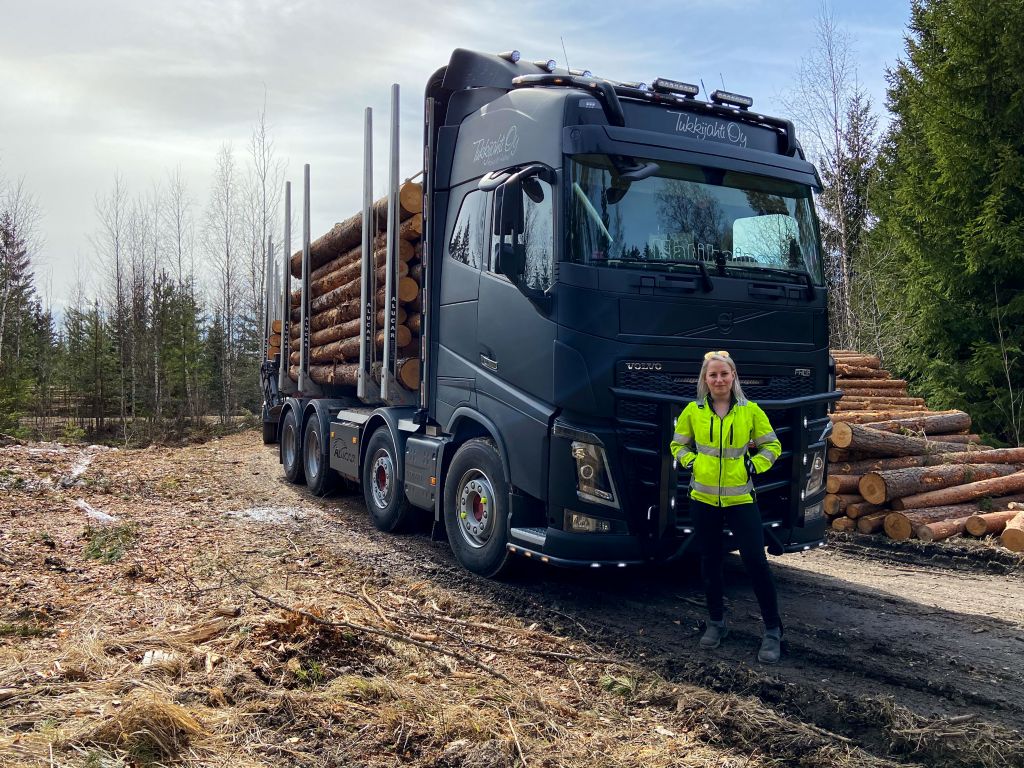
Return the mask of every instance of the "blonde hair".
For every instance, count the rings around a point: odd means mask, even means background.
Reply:
[[[747,403],[747,399],[743,391],[736,366],[728,352],[722,351],[718,352],[710,352],[705,355],[697,383],[697,402],[705,401],[710,391],[706,380],[707,370],[711,362],[716,361],[722,362],[728,365],[734,376],[732,387],[732,393],[738,403],[742,405]]]

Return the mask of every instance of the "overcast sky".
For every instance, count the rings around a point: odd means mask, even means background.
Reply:
[[[282,0],[0,0],[0,175],[23,180],[39,206],[44,244],[35,268],[54,305],[64,304],[78,272],[95,274],[97,265],[90,238],[96,231],[96,199],[109,193],[116,173],[123,175],[132,196],[146,194],[178,167],[189,184],[198,217],[207,199],[218,148],[230,141],[242,163],[253,125],[264,102],[277,156],[286,162],[294,196],[301,188],[303,163],[311,163],[313,237],[357,210],[361,200],[363,108],[375,107],[377,194],[384,194],[389,84],[403,86],[402,175],[419,169],[423,89],[428,75],[444,64],[455,46],[495,52],[516,48],[528,59],[551,59],[622,81],[669,77],[751,95],[758,110],[782,115],[781,98],[793,87],[798,64],[813,42],[814,18],[821,0],[660,0],[634,4],[617,0],[426,2],[383,0],[361,3]],[[859,78],[880,111],[884,107],[884,72],[902,55],[909,0],[833,0],[835,17],[854,40]]]

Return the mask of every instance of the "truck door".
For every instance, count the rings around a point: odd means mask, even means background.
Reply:
[[[439,307],[439,348],[437,364],[436,411],[439,422],[445,424],[453,411],[461,405],[475,406],[476,371],[478,366],[477,309],[481,268],[485,259],[485,243],[489,241],[488,219],[490,195],[466,184],[461,203],[450,207],[452,213],[445,231],[448,235],[442,268]]]
[[[479,374],[477,385],[478,409],[496,424],[508,446],[511,481],[517,487],[540,499],[546,494],[548,429],[553,410],[553,345],[557,327],[549,317],[554,304],[549,292],[554,280],[554,208],[551,182],[534,177],[525,182],[526,186],[509,182],[495,190],[494,222],[488,259],[481,274],[478,310]]]

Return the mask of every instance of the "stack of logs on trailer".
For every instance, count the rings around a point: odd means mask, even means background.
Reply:
[[[361,328],[362,213],[357,213],[334,227],[310,245],[309,314],[310,323],[309,375],[314,382],[327,386],[356,386]],[[404,182],[399,191],[400,206],[395,294],[399,302],[395,331],[397,353],[396,378],[406,389],[415,390],[419,387],[421,302],[422,188],[416,182]],[[374,239],[372,264],[376,271],[376,345],[378,360],[384,347],[386,231],[388,203],[386,196],[373,204]],[[289,374],[293,382],[298,380],[301,290],[293,290],[291,296],[291,310]],[[291,256],[291,272],[294,278],[302,278],[302,254],[300,250]],[[271,359],[280,349],[280,325],[276,321],[269,348]]]
[[[1001,542],[1015,551],[1024,551],[1024,503],[1024,471],[1024,448],[995,449],[982,444],[978,435],[970,434],[970,415],[956,410],[930,411],[922,398],[908,397],[906,381],[891,378],[877,357],[844,350],[833,350],[837,366],[837,388],[845,392],[832,415],[833,426],[824,509],[836,531],[883,532],[897,541],[914,537],[924,541],[936,541],[967,533],[977,536],[1002,534]]]

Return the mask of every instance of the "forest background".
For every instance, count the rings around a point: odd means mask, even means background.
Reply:
[[[825,8],[786,103],[809,157],[819,167],[824,189],[817,199],[830,299],[831,345],[876,354],[934,408],[961,408],[972,414],[976,430],[998,443],[1020,445],[1024,439],[1024,6],[1017,0],[913,0],[903,55],[887,73],[886,128],[879,130],[881,112],[858,83],[850,38]],[[259,413],[263,396],[259,387],[266,243],[283,229],[284,163],[276,155],[265,111],[258,114],[244,152],[224,144],[215,158],[214,182],[203,201],[197,201],[179,172],[172,172],[143,194],[132,194],[120,176],[96,203],[96,230],[91,244],[104,291],[89,294],[84,275],[62,315],[56,318],[33,268],[41,239],[41,213],[31,191],[31,178],[9,179],[0,171],[0,433],[23,437],[112,440],[131,445],[177,439]]]

